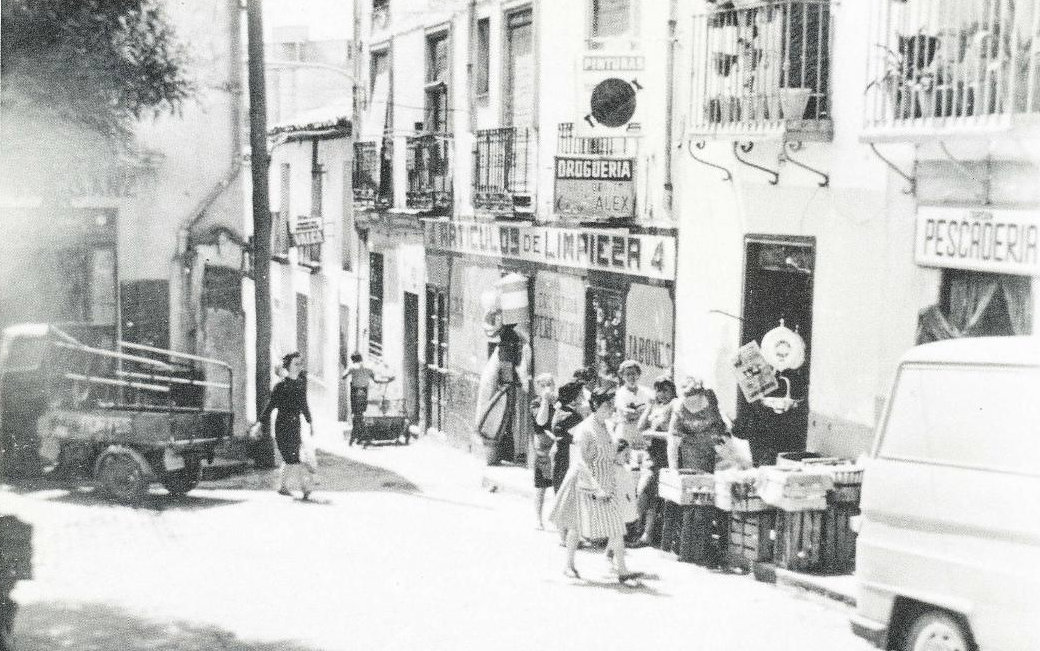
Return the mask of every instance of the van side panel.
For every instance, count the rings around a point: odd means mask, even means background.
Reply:
[[[857,545],[857,573],[863,585],[859,615],[887,624],[892,601],[898,595],[964,614],[981,648],[1033,649],[1036,626],[1040,614],[1040,502],[1040,369],[1023,366],[913,363],[902,366],[874,455],[865,477],[861,505],[864,517]]]

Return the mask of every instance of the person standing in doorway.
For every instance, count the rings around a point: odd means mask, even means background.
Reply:
[[[350,407],[352,419],[352,428],[348,445],[364,442],[364,416],[368,403],[369,384],[375,379],[375,374],[372,368],[365,364],[361,354],[356,351],[350,357],[351,362],[344,373],[342,377],[349,380],[350,388]]]
[[[274,436],[277,448],[283,460],[277,488],[279,494],[291,495],[288,485],[290,475],[295,475],[304,500],[308,500],[311,493],[310,477],[300,461],[300,451],[302,440],[300,419],[301,414],[311,428],[313,436],[313,423],[307,399],[306,379],[303,375],[303,364],[300,352],[294,352],[284,356],[281,364],[286,376],[276,384],[267,405],[262,411],[257,421],[250,428],[250,435],[255,437],[263,423],[268,422],[273,411],[278,411],[275,421]]]

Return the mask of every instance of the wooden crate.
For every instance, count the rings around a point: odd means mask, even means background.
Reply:
[[[767,510],[756,512],[733,512],[730,516],[729,520],[726,556],[728,564],[732,567],[737,567],[750,571],[756,562],[769,562],[773,560],[773,531],[776,519],[775,511]]]
[[[819,510],[793,512],[779,511],[777,515],[777,533],[774,550],[775,563],[778,567],[799,572],[816,572],[821,566],[821,548],[823,523],[825,511]]]
[[[859,509],[855,504],[833,503],[823,514],[821,537],[821,548],[820,571],[829,574],[853,574],[855,563],[856,535],[850,524],[851,517],[859,514]]]
[[[658,494],[663,499],[678,505],[684,506],[696,504],[714,506],[714,475],[707,473],[696,473],[686,470],[675,471],[670,469],[662,469],[659,474]]]
[[[681,523],[681,507],[673,502],[662,500],[662,508],[660,518],[660,537],[655,546],[666,552],[672,552],[678,537],[678,533]]]

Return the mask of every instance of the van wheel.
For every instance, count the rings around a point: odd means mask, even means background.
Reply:
[[[926,610],[918,615],[913,621],[907,633],[902,646],[903,651],[974,651],[975,647],[966,626],[957,618],[947,612],[938,610]]]
[[[166,490],[173,495],[180,496],[186,494],[197,486],[201,477],[201,465],[198,459],[185,459],[185,466],[180,470],[166,472],[162,477],[161,481]]]
[[[122,502],[132,504],[140,502],[148,488],[147,471],[129,451],[115,449],[105,452],[96,465],[96,478],[108,494]]]

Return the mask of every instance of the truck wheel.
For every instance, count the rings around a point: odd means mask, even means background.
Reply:
[[[918,615],[913,621],[905,637],[902,648],[905,651],[973,651],[975,647],[965,626],[955,617],[945,611],[937,610],[926,610]]]
[[[201,465],[198,459],[185,459],[185,467],[181,469],[164,473],[161,479],[163,485],[171,495],[181,496],[186,494],[197,486],[201,477]]]
[[[148,485],[147,474],[147,469],[143,467],[135,456],[125,449],[107,450],[99,460],[96,469],[96,478],[109,495],[125,503],[133,504],[139,502],[147,490]]]

